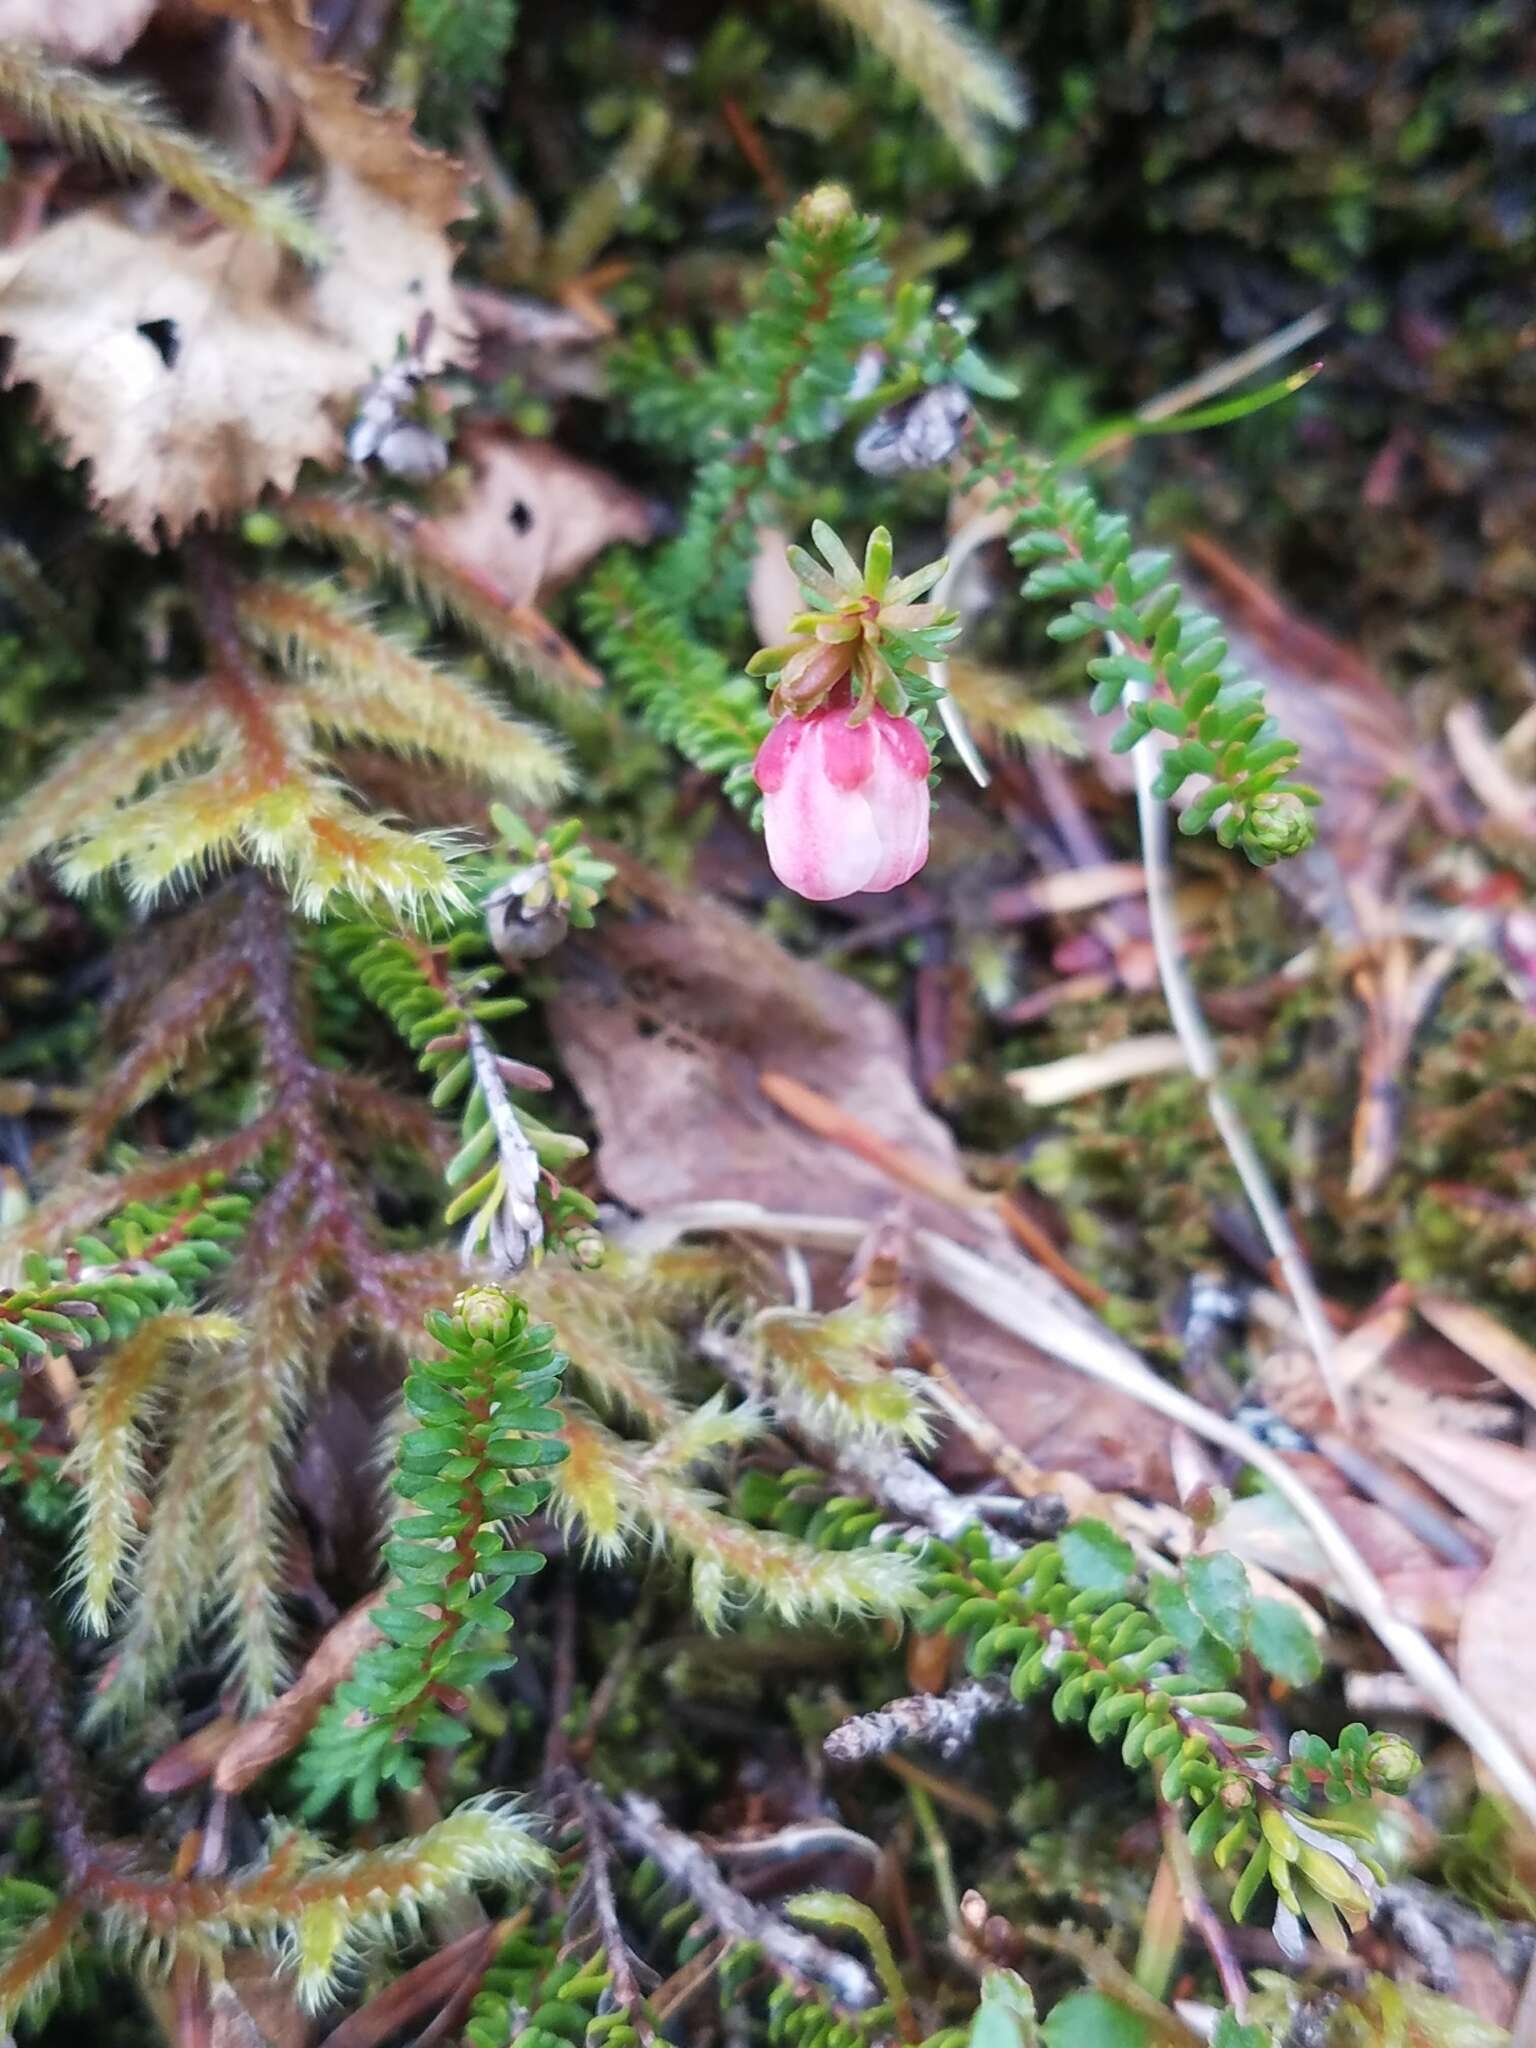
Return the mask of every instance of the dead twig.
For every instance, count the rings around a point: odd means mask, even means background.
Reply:
[[[879,1991],[864,1965],[794,1927],[772,1911],[748,1899],[729,1884],[709,1856],[692,1838],[667,1824],[656,1801],[630,1791],[618,1806],[594,1790],[591,1795],[611,1831],[638,1855],[651,1858],[670,1882],[687,1894],[716,1928],[737,1943],[756,1945],[772,1965],[794,1982],[822,1986],[847,2008],[862,2009],[878,2003]]]
[[[1232,1947],[1228,1925],[1205,1898],[1190,1846],[1175,1809],[1159,1800],[1159,1813],[1165,1856],[1175,1878],[1186,1925],[1198,1934],[1215,1968],[1226,1999],[1240,2021],[1247,2020],[1248,1984]]]
[[[581,1829],[586,1862],[582,1891],[590,1902],[592,1917],[610,1976],[610,1993],[617,2006],[630,2016],[641,2042],[649,2044],[658,2037],[644,2013],[644,1996],[636,1972],[636,1962],[620,1918],[611,1872],[613,1851],[605,1815],[590,1783],[573,1770],[565,1769],[560,1787]]]
[[[1008,1072],[1006,1082],[1032,1107],[1055,1106],[1136,1080],[1185,1071],[1189,1062],[1181,1041],[1174,1033],[1156,1032],[1131,1035],[1096,1049]]]
[[[1395,1164],[1404,1098],[1402,1079],[1415,1040],[1457,964],[1458,950],[1450,944],[1437,945],[1415,964],[1406,938],[1392,937],[1356,968],[1353,977],[1354,990],[1365,1011],[1365,1032],[1357,1107],[1352,1130],[1352,1160],[1347,1192],[1351,1200],[1362,1200],[1380,1191]]]
[[[824,1740],[823,1752],[833,1764],[851,1765],[879,1757],[898,1745],[913,1743],[935,1747],[945,1761],[957,1757],[973,1744],[984,1721],[1023,1711],[1004,1685],[971,1680],[950,1693],[913,1695],[891,1701],[885,1707],[853,1717],[834,1729]]]

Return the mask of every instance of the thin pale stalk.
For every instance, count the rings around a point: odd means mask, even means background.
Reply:
[[[1143,741],[1132,749],[1147,900],[1155,958],[1166,1005],[1191,1073],[1202,1084],[1210,1114],[1284,1279],[1306,1339],[1341,1422],[1347,1425],[1352,1415],[1351,1398],[1337,1364],[1334,1334],[1307,1262],[1249,1132],[1221,1082],[1219,1057],[1185,966],[1170,862],[1167,805],[1154,793],[1159,750]],[[1139,684],[1127,688],[1127,700],[1140,700],[1146,694]]]

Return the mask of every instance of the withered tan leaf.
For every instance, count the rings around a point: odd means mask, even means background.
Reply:
[[[1455,1404],[1448,1400],[1426,1401],[1399,1387],[1390,1387],[1361,1411],[1376,1442],[1489,1535],[1501,1537],[1536,1500],[1536,1454],[1456,1426]]]
[[[1376,1572],[1396,1611],[1426,1632],[1442,1639],[1455,1634],[1464,1594],[1475,1580],[1477,1568],[1442,1565],[1428,1547],[1388,1510],[1361,1498],[1324,1457],[1300,1453],[1289,1461]],[[1330,1565],[1316,1539],[1277,1492],[1267,1489],[1231,1503],[1219,1523],[1219,1544],[1243,1558],[1250,1567],[1266,1568],[1286,1580],[1313,1586],[1348,1605],[1349,1590]]]
[[[328,1630],[305,1664],[296,1681],[236,1733],[217,1761],[213,1774],[216,1789],[229,1793],[242,1791],[272,1764],[296,1749],[305,1738],[338,1685],[350,1676],[360,1656],[383,1639],[374,1616],[383,1596],[375,1593],[356,1605]]]
[[[1536,1350],[1482,1307],[1447,1295],[1422,1293],[1415,1298],[1418,1311],[1431,1326],[1530,1405],[1536,1408]]]
[[[161,1753],[143,1774],[144,1789],[153,1796],[167,1796],[212,1778],[220,1792],[240,1792],[272,1764],[298,1748],[339,1683],[349,1677],[359,1657],[382,1639],[374,1617],[383,1595],[374,1593],[355,1605],[327,1630],[308,1658],[294,1683],[255,1716],[242,1722],[224,1713]]]
[[[1531,1628],[1532,1587],[1536,1580],[1536,1500],[1528,1501],[1502,1537],[1493,1558],[1466,1598],[1459,1640],[1459,1669],[1465,1687],[1509,1736],[1527,1760],[1536,1766],[1536,1629]]]
[[[70,215],[8,258],[0,269],[0,327],[13,341],[7,382],[36,385],[44,418],[74,459],[90,462],[92,492],[99,506],[147,545],[155,544],[157,522],[172,539],[203,513],[221,514],[251,502],[268,483],[291,484],[305,459],[333,459],[340,443],[332,408],[368,374],[357,349],[298,320],[277,295],[283,256],[268,244],[222,232],[190,244],[169,233],[137,234],[102,207]]]
[[[267,484],[289,489],[306,459],[333,465],[356,394],[401,345],[424,337],[422,356],[429,370],[456,359],[468,338],[450,279],[455,254],[443,228],[463,207],[463,176],[455,163],[415,144],[402,115],[365,107],[350,73],[310,63],[304,19],[283,5],[232,1],[218,10],[259,25],[298,104],[307,139],[323,160],[314,216],[330,253],[314,272],[260,239],[223,230],[186,240],[168,228],[140,234],[105,204],[69,215],[0,260],[0,330],[14,342],[6,381],[36,386],[43,416],[74,458],[90,462],[96,502],[146,544],[177,536],[199,515],[225,515],[250,503]]]
[[[114,64],[140,36],[155,11],[157,0],[70,0],[62,7],[57,0],[0,0],[0,40],[37,45],[52,55],[69,61],[96,64]]]
[[[196,0],[201,9],[254,29],[296,100],[307,137],[330,165],[344,167],[425,227],[445,228],[466,211],[464,169],[456,159],[423,145],[412,131],[410,114],[405,109],[368,106],[361,97],[364,80],[345,66],[316,61],[311,14],[303,0]]]

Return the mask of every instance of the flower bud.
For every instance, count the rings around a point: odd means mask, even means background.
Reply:
[[[824,233],[839,227],[853,217],[853,203],[847,191],[836,183],[826,182],[816,187],[802,198],[796,209],[797,216],[804,225]]]
[[[511,1306],[510,1298],[497,1287],[481,1286],[462,1291],[454,1301],[454,1313],[462,1319],[469,1334],[476,1338],[494,1338],[506,1324]]]
[[[484,910],[488,937],[499,957],[510,967],[551,952],[564,938],[570,921],[567,906],[556,894],[551,866],[542,855],[514,872],[485,899]]]
[[[1264,793],[1255,798],[1241,827],[1241,839],[1245,850],[1256,864],[1268,865],[1281,858],[1298,853],[1311,844],[1315,830],[1311,812],[1301,797],[1289,791],[1277,790]]]
[[[1404,1793],[1412,1784],[1421,1770],[1421,1760],[1411,1744],[1399,1735],[1379,1731],[1371,1737],[1366,1753],[1365,1775],[1369,1783],[1378,1790],[1396,1794]]]

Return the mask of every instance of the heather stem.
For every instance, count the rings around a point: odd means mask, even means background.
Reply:
[[[19,1720],[34,1761],[39,1789],[57,1850],[72,1886],[84,1887],[96,1861],[89,1815],[89,1800],[81,1762],[72,1736],[74,1721],[67,1675],[52,1639],[47,1611],[34,1585],[22,1551],[22,1536],[5,1488],[0,1488],[0,1677],[10,1709]]]

